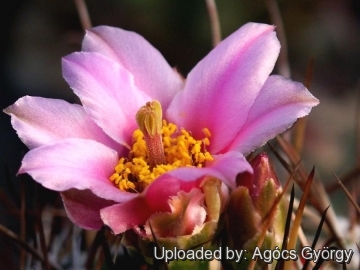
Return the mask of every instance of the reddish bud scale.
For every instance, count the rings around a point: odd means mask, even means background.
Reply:
[[[268,180],[272,179],[276,187],[280,188],[281,186],[278,180],[274,170],[272,166],[269,161],[269,159],[266,153],[261,153],[252,160],[251,159],[250,163],[254,170],[253,174],[246,172],[242,174],[239,174],[236,180],[238,186],[244,186],[248,188],[251,197],[258,196],[261,190],[264,186]]]

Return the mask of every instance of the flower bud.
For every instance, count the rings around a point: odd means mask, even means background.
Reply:
[[[197,188],[192,188],[189,192],[181,191],[175,196],[171,197],[169,201],[171,212],[154,213],[148,220],[144,226],[136,230],[140,238],[141,245],[140,246],[142,254],[152,257],[154,253],[154,244],[156,247],[157,253],[160,254],[160,249],[171,250],[195,250],[202,247],[205,249],[213,249],[212,241],[217,230],[220,216],[228,199],[228,189],[220,180],[210,177],[206,177]],[[204,264],[209,262],[199,261],[181,262],[182,266],[188,263],[195,267],[200,267],[196,264]],[[176,265],[177,261],[171,261],[169,267],[171,268]]]
[[[176,196],[172,197],[169,201],[171,212],[156,213],[151,216],[144,227],[143,232],[139,232],[141,236],[151,239],[153,234],[156,238],[156,240],[169,248],[176,246],[185,249],[195,246],[204,242],[211,241],[213,235],[208,235],[210,231],[215,231],[222,207],[224,203],[224,193],[222,189],[222,184],[220,180],[214,178],[207,177],[202,182],[198,188],[193,188],[188,192],[180,191]],[[204,233],[204,228],[206,228],[207,234],[202,236],[202,240],[199,239],[199,235]],[[194,242],[195,237],[198,239]]]
[[[276,202],[277,198],[282,192],[281,186],[269,161],[267,154],[263,153],[255,157],[250,163],[253,168],[253,174],[247,173],[239,174],[237,178],[237,188],[231,192],[229,203],[227,210],[227,226],[229,238],[228,244],[233,248],[239,250],[246,249],[251,255],[255,249],[261,234],[266,230],[265,238],[260,249],[273,249],[277,246],[281,248],[284,230],[286,214],[286,208],[283,200],[278,204],[273,214],[272,211],[273,206]],[[269,218],[273,218],[268,228],[263,228]]]

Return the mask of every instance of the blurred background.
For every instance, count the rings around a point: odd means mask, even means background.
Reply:
[[[291,73],[291,78],[304,83],[310,59],[314,58],[314,69],[310,90],[322,103],[311,112],[308,121],[303,159],[309,169],[315,164],[319,178],[325,183],[334,182],[333,172],[340,175],[359,165],[359,152],[356,140],[360,94],[360,0],[283,0],[278,2],[286,32]],[[76,98],[62,77],[61,64],[61,57],[79,50],[84,33],[81,26],[74,2],[70,0],[13,0],[0,2],[0,100],[1,108],[5,108],[13,103],[20,97],[26,95],[39,96],[64,99],[70,102],[77,102]],[[212,48],[210,25],[205,1],[197,0],[178,1],[160,0],[155,1],[143,0],[87,0],[87,4],[93,26],[102,25],[109,25],[135,31],[143,36],[162,53],[171,66],[175,66],[181,74],[186,75]],[[18,138],[10,123],[10,117],[2,113],[0,117],[0,157],[2,165],[0,169],[1,196],[0,209],[0,222],[15,231],[19,230],[17,220],[13,218],[9,207],[20,206],[19,197],[23,189],[28,205],[35,208],[50,201],[61,208],[61,203],[55,193],[36,188],[34,183],[25,176],[15,177],[22,157],[27,150]],[[271,23],[265,2],[260,0],[223,0],[217,2],[223,39],[248,21]],[[1,245],[0,254],[7,252]],[[335,191],[333,198],[338,197]],[[35,203],[34,196],[39,198]],[[5,199],[7,193],[10,200]]]

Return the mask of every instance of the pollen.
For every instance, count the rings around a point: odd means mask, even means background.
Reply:
[[[112,174],[109,179],[117,187],[121,190],[131,192],[141,192],[144,188],[161,175],[176,168],[189,166],[201,168],[205,166],[207,161],[213,160],[212,156],[205,148],[210,145],[211,132],[206,128],[203,128],[204,138],[197,140],[193,138],[190,132],[184,129],[179,129],[175,124],[167,123],[164,119],[162,122],[161,134],[165,159],[164,164],[158,164],[154,167],[150,166],[147,146],[143,132],[139,129],[135,130],[133,134],[133,144],[128,158],[121,157]]]

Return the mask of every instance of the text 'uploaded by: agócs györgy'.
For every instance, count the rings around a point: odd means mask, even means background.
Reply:
[[[300,255],[305,260],[310,260],[316,263],[320,260],[329,261],[331,260],[338,263],[350,263],[354,252],[353,250],[329,249],[327,246],[317,250],[307,246],[303,247],[300,254],[294,249],[288,250],[285,249],[281,250],[277,246],[273,249],[268,249],[262,250],[258,247],[252,252],[251,259],[254,260],[260,260],[270,264],[275,260],[277,261],[281,260],[290,261],[288,260],[297,261]],[[246,250],[233,250],[226,247],[224,250],[220,247],[214,250],[210,250],[202,248],[195,250],[183,250],[175,247],[173,250],[167,249],[163,247],[159,249],[155,246],[154,251],[154,257],[159,260],[164,260],[166,263],[174,260],[183,260],[181,261],[189,260],[193,261],[200,260],[224,260],[234,261],[239,264],[243,260],[248,260],[249,257],[244,255],[251,253]]]

